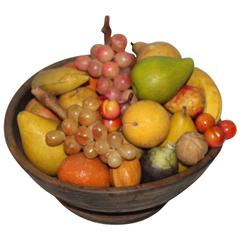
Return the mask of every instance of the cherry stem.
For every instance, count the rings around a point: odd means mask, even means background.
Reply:
[[[112,30],[111,30],[109,22],[110,22],[110,18],[107,14],[104,19],[104,24],[101,30],[104,34],[104,43],[107,44],[109,43],[111,36],[111,34]]]

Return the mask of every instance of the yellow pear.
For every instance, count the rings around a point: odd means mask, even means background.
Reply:
[[[28,158],[38,169],[47,174],[52,176],[56,175],[57,171],[59,167],[62,162],[66,157],[63,147],[63,144],[57,146],[51,147],[46,144],[45,139],[46,133],[53,130],[57,129],[57,124],[55,121],[41,117],[30,112],[26,111],[21,111],[23,112],[18,113],[17,118],[18,128],[19,128],[21,140],[24,152]]]
[[[137,56],[137,60],[139,61],[145,58],[153,56],[163,56],[175,58],[181,59],[181,55],[179,52],[174,46],[169,43],[165,42],[154,42],[146,44],[146,43],[141,42],[137,42],[132,44],[132,48],[134,52],[135,52]]]
[[[166,144],[171,143],[175,144],[177,141],[184,133],[189,132],[196,132],[197,130],[193,121],[190,116],[186,113],[186,107],[183,107],[182,110],[175,113],[173,115],[171,118],[170,123],[170,129],[167,137],[163,143],[162,142],[161,146],[165,146]]]

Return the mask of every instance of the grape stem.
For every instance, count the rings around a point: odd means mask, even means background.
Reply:
[[[102,32],[103,34],[104,32],[104,42],[105,44],[109,44],[110,39],[111,37],[111,33],[112,31],[110,27],[110,22],[109,24],[110,20],[110,18],[107,14],[104,19],[104,25],[101,30]]]

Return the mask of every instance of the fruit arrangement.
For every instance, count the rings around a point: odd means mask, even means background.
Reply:
[[[182,58],[178,50],[169,43],[161,42],[146,43],[140,42],[132,43],[133,54],[126,51],[127,39],[123,34],[112,34],[107,15],[102,31],[104,35],[104,44],[96,44],[90,48],[89,54],[78,56],[74,60],[56,68],[43,70],[36,74],[33,79],[31,92],[33,96],[26,106],[24,110],[18,113],[17,121],[24,152],[30,161],[40,170],[48,175],[55,176],[61,181],[78,186],[97,187],[123,187],[132,186],[170,176],[186,169],[199,162],[207,153],[210,148],[221,147],[224,141],[233,137],[237,130],[235,124],[229,120],[220,120],[222,108],[222,102],[220,93],[216,85],[209,75],[200,69],[195,67],[192,58]]]

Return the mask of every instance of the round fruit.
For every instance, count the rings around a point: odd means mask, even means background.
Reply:
[[[117,53],[114,57],[114,60],[118,65],[120,68],[125,68],[130,66],[134,60],[134,56],[132,54],[125,52],[121,52]]]
[[[107,129],[106,127],[102,122],[98,121],[92,125],[91,124],[91,128],[92,134],[95,140],[96,140],[103,138],[101,139],[105,138],[106,140],[107,134]]]
[[[78,153],[81,149],[81,146],[76,142],[78,141],[76,141],[74,136],[67,136],[64,142],[64,149],[65,153],[70,155]]]
[[[78,126],[78,122],[76,121],[72,118],[67,118],[63,120],[61,124],[61,128],[66,135],[73,135],[77,132]]]
[[[102,71],[103,76],[108,78],[112,78],[116,77],[119,73],[119,71],[120,71],[118,66],[115,62],[109,61],[111,62],[107,62],[103,64]]]
[[[85,146],[84,146],[83,150],[84,154],[87,158],[92,159],[98,156],[98,154],[94,147],[94,142],[91,142],[89,143]]]
[[[105,95],[107,91],[113,84],[111,80],[107,78],[101,78],[97,80],[97,83],[96,90],[99,94],[104,95]]]
[[[75,105],[71,105],[67,110],[67,118],[70,118],[76,120],[74,121],[78,121],[79,115],[82,110],[82,107],[80,105],[74,104]]]
[[[122,159],[119,153],[117,152],[119,151],[114,150],[110,150],[110,151],[106,153],[107,161],[108,165],[112,168],[116,168],[120,166],[122,162]]]
[[[109,87],[105,94],[106,97],[110,100],[114,100],[118,101],[120,98],[121,93],[120,92],[116,87],[112,86],[110,87]]]
[[[99,47],[103,46],[103,44],[96,44],[92,46],[90,50],[90,53],[93,58],[96,58],[96,54]]]
[[[102,73],[102,63],[96,59],[93,59],[89,64],[87,70],[89,74],[93,77],[100,77]]]
[[[93,159],[89,159],[84,156],[84,155],[80,153],[68,157],[64,160],[60,167],[58,171],[58,177],[60,181],[67,183],[73,184],[78,186],[93,187],[109,187],[110,183],[110,179],[109,170],[107,166],[102,161],[97,158]]]
[[[86,108],[91,109],[89,110],[95,111],[99,108],[100,104],[100,100],[99,102],[98,98],[93,97],[90,97],[86,98],[83,102],[83,107]]]
[[[107,136],[107,140],[111,147],[111,148],[115,148],[119,147],[122,143],[123,141],[123,137],[121,133],[119,132],[113,132],[111,133]]]
[[[237,128],[233,121],[229,120],[222,120],[224,121],[220,121],[218,125],[223,132],[224,133],[224,137],[225,139],[229,139],[235,136],[236,132],[237,132]]]
[[[96,57],[100,62],[104,63],[112,60],[114,56],[114,52],[110,46],[108,45],[102,45],[104,46],[99,46],[96,51]]]
[[[215,120],[211,114],[207,113],[203,113],[201,114],[196,118],[195,123],[196,126],[198,131],[202,133],[203,133],[215,125]]]
[[[127,160],[130,160],[135,158],[137,153],[136,149],[133,145],[126,143],[122,144],[118,147],[118,152],[120,153],[121,157]]]
[[[46,135],[46,143],[50,146],[55,146],[61,144],[65,139],[65,135],[63,131],[57,130],[53,130],[49,132]]]
[[[120,116],[119,118],[117,118],[113,120],[111,120],[103,119],[103,123],[107,128],[109,132],[113,132],[116,131],[121,127],[122,123]]]
[[[130,89],[131,84],[131,80],[129,75],[127,74],[123,74],[123,73],[118,75],[114,78],[113,82],[115,87],[116,88],[120,91],[124,91],[128,89],[129,87]]]
[[[127,38],[122,34],[116,34],[112,36],[110,40],[110,45],[115,52],[121,52],[125,50],[127,43]]]
[[[91,109],[84,108],[83,109],[80,114],[79,117],[79,122],[81,125],[88,126],[97,121],[98,117],[98,112],[90,110]]]
[[[84,126],[80,126],[77,131],[75,135],[75,138],[78,143],[84,146],[88,144],[92,139],[92,135],[90,129],[88,127]]]
[[[144,148],[150,148],[159,145],[167,136],[169,130],[170,122],[169,117],[167,112],[161,105],[156,102],[148,100],[143,100],[135,103],[130,106],[124,114],[122,119],[123,123],[123,132],[127,140],[134,145]]]
[[[88,67],[88,66],[91,61],[92,60],[90,56],[86,55],[82,56],[80,56],[75,59],[74,63],[77,68],[82,71],[87,71]]]
[[[223,132],[219,127],[215,126],[207,130],[204,134],[204,136],[207,142],[210,147],[215,148],[222,146],[222,145],[224,141],[224,134]]]
[[[94,148],[96,152],[100,155],[107,153],[109,149],[110,148],[106,138],[105,139],[103,138],[99,139],[95,142]]]

